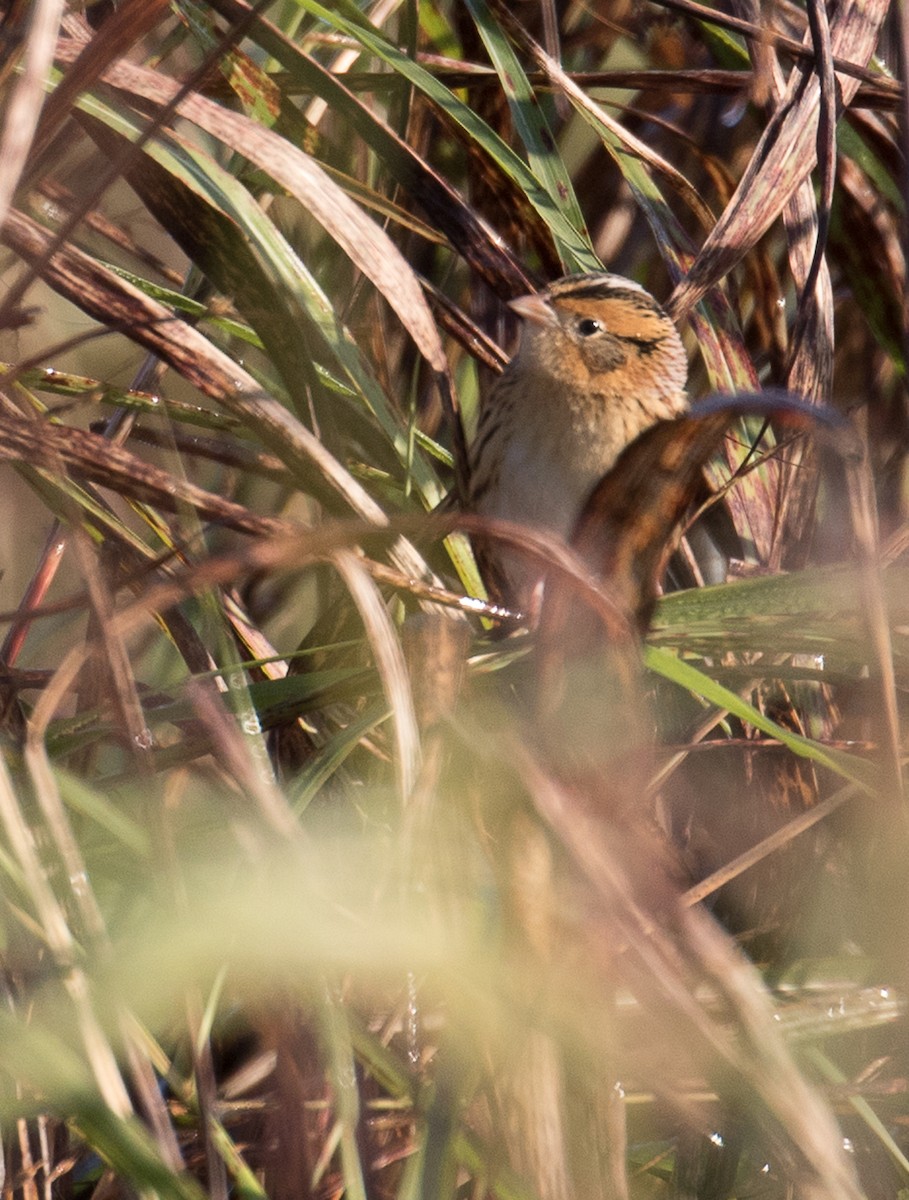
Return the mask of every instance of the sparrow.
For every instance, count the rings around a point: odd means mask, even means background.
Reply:
[[[518,348],[504,372],[482,396],[476,435],[471,447],[469,505],[477,515],[512,521],[568,539],[594,486],[615,462],[621,451],[657,421],[676,417],[687,410],[687,362],[683,344],[673,323],[646,289],[629,279],[603,271],[560,278],[538,293],[516,298],[509,305],[522,321]],[[477,554],[491,590],[515,612],[532,612],[544,569],[528,556],[488,539],[478,539]]]
[[[626,448],[651,429],[644,450],[654,446],[654,425],[688,413],[686,354],[675,326],[651,295],[636,283],[613,274],[598,272],[561,278],[542,291],[510,302],[521,321],[519,347],[503,373],[482,396],[476,436],[470,449],[469,505],[480,516],[506,520],[571,540],[589,498]],[[659,831],[645,802],[629,810],[629,829],[652,829],[666,839],[666,860],[654,841],[652,878],[659,878],[663,863],[673,886],[700,881],[816,803],[818,786],[811,764],[776,746],[768,746],[743,727],[738,736],[750,746],[746,756],[734,742],[686,759],[661,788]],[[830,858],[824,841],[779,851],[724,888],[712,911],[757,961],[784,962],[815,938],[812,898]],[[515,1070],[503,1072],[502,1102],[510,1123],[506,1140],[514,1165],[546,1200],[562,1200],[573,1194],[568,1133],[563,1121],[561,1062],[551,1043],[528,1037]],[[732,1192],[744,1133],[740,1115],[719,1105],[709,1119],[718,1121],[726,1145],[685,1130],[676,1149],[673,1194],[724,1197]],[[575,713],[595,712],[593,727],[576,720],[581,737],[606,728],[610,688],[600,671],[578,705],[575,683],[589,680],[582,669],[567,689],[541,689],[570,719],[551,736],[543,724],[537,727],[537,749],[562,751],[569,781],[607,778],[605,795],[621,796],[622,781],[607,777],[611,742],[603,768],[596,752],[575,755],[569,723]],[[494,597],[514,612],[534,618],[546,565],[489,534],[475,540],[480,568]],[[701,709],[677,698],[654,713],[671,743],[684,742]],[[532,903],[512,884],[514,925],[527,938],[542,925],[538,917],[547,893],[534,877]],[[780,722],[802,733],[801,717],[784,690],[769,682],[761,705]],[[723,564],[723,540],[738,537],[729,517],[716,553]],[[620,753],[630,725],[623,709],[622,736],[613,740]],[[524,870],[523,843],[514,834],[515,860]],[[588,776],[577,773],[589,760],[597,769]],[[608,483],[624,486],[621,468]],[[758,1139],[758,1163],[767,1162]],[[593,505],[584,519],[598,518]]]

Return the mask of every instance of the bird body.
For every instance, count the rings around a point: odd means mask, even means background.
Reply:
[[[686,409],[686,356],[676,328],[652,297],[638,283],[604,272],[562,278],[540,293],[516,299],[510,305],[523,320],[519,348],[503,374],[482,399],[477,434],[471,450],[471,508],[481,515],[513,521],[568,539],[594,485],[610,469],[625,446],[656,421],[677,416]],[[506,601],[513,607],[527,611],[541,572],[525,557],[485,541],[480,551]]]

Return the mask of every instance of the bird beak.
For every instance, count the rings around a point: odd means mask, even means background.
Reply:
[[[509,307],[522,318],[535,325],[545,326],[559,323],[557,315],[544,297],[539,294],[530,294],[509,301]]]

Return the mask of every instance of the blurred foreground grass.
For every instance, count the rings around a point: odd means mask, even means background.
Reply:
[[[907,679],[905,293],[902,85],[886,67],[903,38],[900,10],[882,0],[836,9],[780,4],[752,23],[691,4],[337,4],[38,0],[2,18],[3,305],[0,441],[6,503],[0,803],[4,1001],[0,1023],[4,1196],[358,1197],[898,1197],[908,1187],[904,722]],[[844,413],[862,453],[849,460],[778,421],[742,416],[709,467],[741,542],[730,581],[661,598],[643,650],[573,662],[566,629],[558,685],[539,685],[539,638],[499,639],[463,596],[483,593],[457,520],[425,516],[463,478],[478,389],[513,338],[504,301],[558,274],[604,264],[647,285],[677,316],[691,352],[692,395],[780,387]]]

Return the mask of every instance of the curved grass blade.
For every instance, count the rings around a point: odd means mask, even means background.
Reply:
[[[754,151],[734,195],[702,247],[685,280],[679,284],[672,300],[679,312],[686,312],[749,251],[777,218],[817,162],[817,149],[819,84],[810,66],[796,65],[776,111]],[[833,55],[865,66],[877,47],[881,25],[890,7],[888,0],[870,0],[867,4],[847,6],[835,11],[829,32]],[[840,73],[837,77],[839,91],[838,109],[849,105],[858,87],[858,79]]]
[[[316,17],[358,41],[370,53],[384,61],[442,109],[493,161],[522,191],[549,229],[567,271],[587,271],[600,269],[601,265],[589,245],[556,204],[535,174],[485,122],[437,79],[370,27],[349,21],[312,0],[295,0],[299,5]]]
[[[287,71],[294,85],[307,89],[327,102],[336,117],[347,122],[382,163],[383,167],[412,201],[421,206],[435,225],[479,275],[496,291],[511,296],[528,292],[532,285],[531,277],[490,226],[468,205],[444,176],[436,171],[335,76],[314,59],[305,54],[273,24],[258,15],[251,18],[250,29],[260,46]],[[212,0],[212,7],[233,23],[247,17],[252,12],[245,0]]]
[[[738,717],[768,735],[779,740],[798,756],[811,760],[856,784],[873,797],[879,795],[883,782],[881,774],[876,766],[856,756],[822,746],[812,740],[793,733],[771,720],[733,691],[718,683],[703,672],[670,652],[653,646],[647,646],[644,652],[644,664],[656,673]]]
[[[347,504],[367,521],[382,528],[388,524],[388,516],[357,481],[287,409],[265,393],[245,369],[214,346],[196,330],[73,247],[65,247],[41,265],[41,275],[54,288],[96,319],[120,324],[130,338],[154,350],[189,381],[241,419],[294,470],[311,476],[313,467]],[[31,262],[40,260],[50,245],[52,235],[21,213],[11,213],[0,235],[3,241]],[[423,559],[410,544],[400,538],[390,553],[405,572],[420,578],[432,577]]]
[[[64,9],[63,0],[36,0],[29,17],[29,27],[23,38],[23,64],[22,75],[5,101],[2,129],[0,133],[0,159],[3,163],[3,170],[0,174],[0,226],[3,221],[27,161],[33,138],[37,129],[46,74],[52,62],[53,48]],[[11,45],[13,41],[12,29],[4,29]]]
[[[293,303],[302,318],[310,320],[366,408],[373,414],[402,462],[407,465],[426,504],[432,508],[445,494],[433,469],[422,454],[414,455],[407,434],[378,384],[362,362],[359,347],[337,317],[327,296],[283,237],[245,188],[210,156],[179,135],[163,131],[143,144],[143,151],[178,181],[235,224],[241,237],[253,243],[266,266],[270,269],[279,300]],[[79,106],[119,134],[134,141],[141,135],[142,123],[121,109],[116,110],[92,98],[84,98]],[[121,88],[128,84],[141,95],[156,91],[149,71],[140,76],[137,68],[118,67],[115,74]],[[208,105],[206,124],[210,133],[217,124],[214,105]]]
[[[289,791],[289,802],[297,814],[301,813],[315,797],[320,789],[344,763],[363,738],[379,725],[390,718],[391,714],[387,701],[383,700],[369,707],[349,725],[339,732],[322,750],[319,755],[300,772]]]
[[[444,372],[448,367],[437,329],[414,272],[392,241],[309,156],[285,139],[242,114],[226,109],[198,95],[192,95],[179,102],[178,113],[256,164],[297,199],[383,294],[434,370]],[[172,101],[180,89],[163,75],[122,61],[104,72],[104,82],[163,106]],[[73,58],[73,48],[62,42],[57,45],[57,57],[65,61]]]

